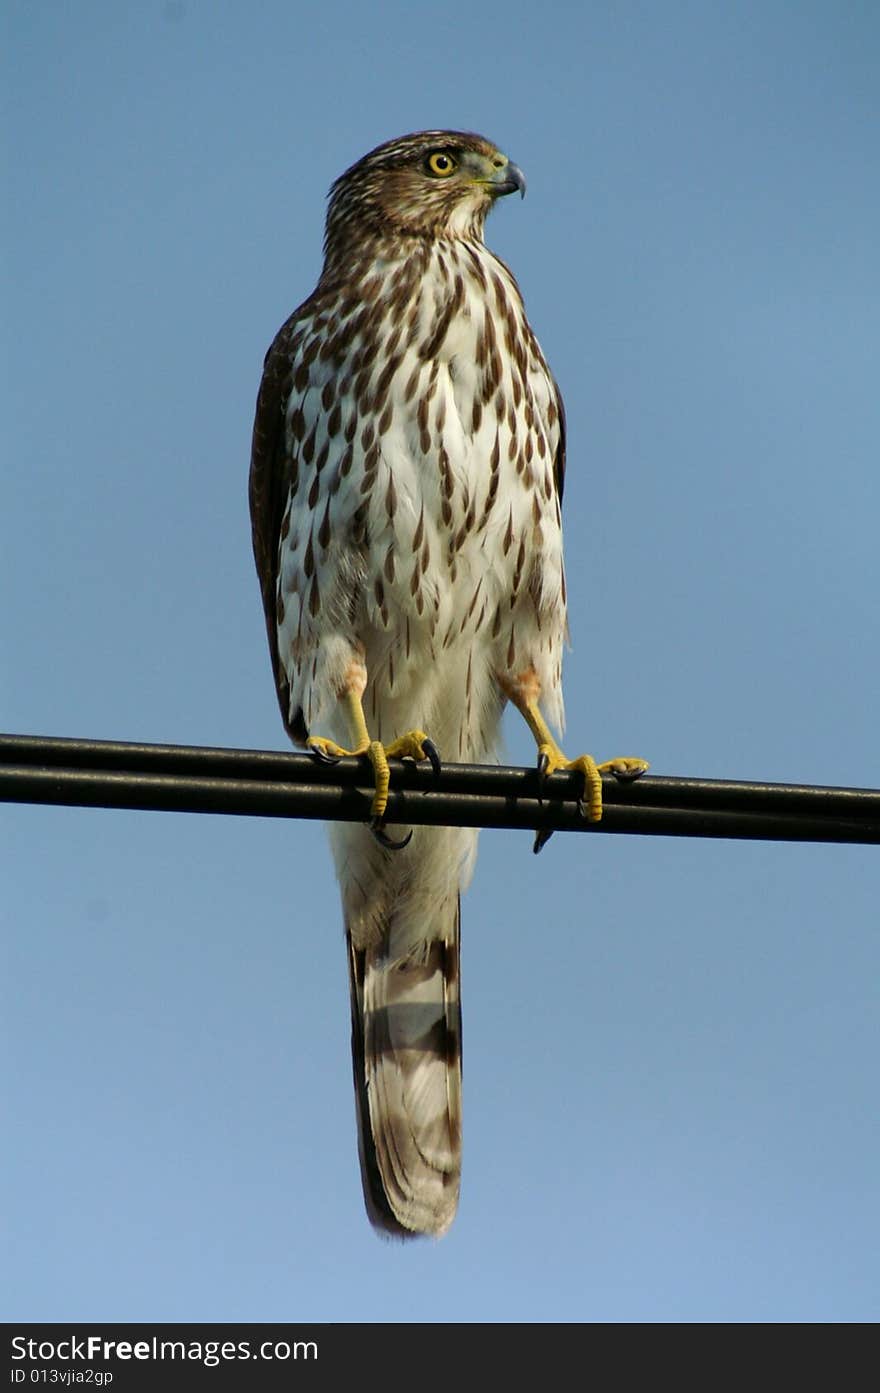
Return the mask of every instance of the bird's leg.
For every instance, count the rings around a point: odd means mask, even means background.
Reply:
[[[540,682],[533,667],[513,677],[498,678],[506,695],[521,713],[534,737],[538,748],[538,769],[542,779],[557,770],[578,771],[584,775],[584,791],[579,801],[579,808],[583,816],[594,823],[600,821],[602,816],[602,773],[609,773],[621,780],[629,781],[639,777],[649,766],[645,760],[634,757],[618,757],[598,764],[589,753],[569,760],[560,749],[541,713],[539,705]]]
[[[320,760],[334,762],[345,756],[367,756],[373,766],[375,787],[371,809],[372,827],[380,834],[388,799],[390,776],[388,758],[410,758],[417,761],[429,760],[436,775],[440,773],[440,758],[436,747],[424,731],[413,729],[387,745],[370,737],[363,708],[363,696],[366,685],[366,669],[362,661],[352,663],[339,698],[346,710],[348,722],[352,735],[352,747],[347,749],[324,737],[310,735],[306,743],[307,751]],[[393,847],[403,844],[393,843],[380,835],[383,844]]]

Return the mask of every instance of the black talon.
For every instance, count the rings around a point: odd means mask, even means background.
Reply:
[[[636,768],[629,770],[622,770],[620,771],[612,769],[611,772],[617,781],[626,783],[634,781],[642,777],[646,770],[642,768]]]
[[[333,755],[316,746],[307,746],[307,752],[316,762],[328,765],[334,765],[340,762],[342,756]]]
[[[538,754],[536,769],[537,767],[538,801],[539,805],[543,805],[543,794],[545,789],[547,770],[549,766],[549,761],[548,756],[542,752]],[[536,847],[536,854],[541,849]]]
[[[441,758],[438,750],[433,741],[429,739],[422,740],[422,747],[425,752],[425,756],[430,762],[434,775],[435,782],[439,780],[442,770]]]
[[[370,829],[378,842],[386,849],[392,851],[403,850],[411,841],[413,833],[412,828],[403,840],[395,841],[387,835],[380,819],[376,818],[370,822]]]
[[[533,850],[533,854],[538,855],[553,835],[554,829],[550,828],[536,829]]]

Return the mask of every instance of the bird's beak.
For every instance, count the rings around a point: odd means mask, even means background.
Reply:
[[[490,181],[493,193],[497,196],[503,196],[518,191],[523,198],[526,191],[526,182],[524,174],[515,163],[508,161],[505,166],[499,169]]]

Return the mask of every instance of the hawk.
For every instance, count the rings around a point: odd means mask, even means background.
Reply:
[[[402,841],[384,830],[390,756],[481,763],[496,757],[501,713],[508,700],[519,709],[536,739],[540,769],[577,768],[584,774],[586,816],[601,816],[601,770],[631,777],[646,767],[642,761],[566,760],[547,726],[562,728],[561,654],[567,627],[560,512],[566,451],[561,395],[528,322],[515,277],[482,241],[485,218],[499,197],[526,190],[523,174],[493,143],[471,132],[427,131],[392,140],[364,156],[335,182],[329,195],[323,271],[315,291],[286,321],[268,351],[256,409],[250,484],[253,542],[279,702],[288,736],[323,760],[354,753],[369,759],[374,792],[370,825],[333,824],[329,834],[341,892],[350,973],[353,1063],[363,1189],[368,1216],[379,1229],[400,1236],[445,1233],[456,1213],[461,1169],[460,893],[471,877],[477,832],[459,827],[417,827]]]

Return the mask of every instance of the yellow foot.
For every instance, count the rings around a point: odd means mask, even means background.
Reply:
[[[388,758],[412,759],[417,762],[429,760],[436,776],[440,775],[441,767],[439,751],[424,731],[414,729],[397,738],[385,747],[379,742],[372,742],[369,753],[376,772],[376,790],[371,811],[375,823],[381,823],[387,805],[389,782]]]
[[[639,777],[649,768],[648,761],[635,757],[618,757],[598,764],[588,753],[572,760],[567,759],[555,742],[543,741],[538,745],[538,769],[542,778],[558,770],[581,772],[584,776],[584,792],[579,802],[580,811],[590,822],[599,822],[602,816],[602,788],[601,775],[608,772],[621,781],[631,781]]]
[[[317,736],[309,736],[306,743],[306,750],[321,762],[336,764],[342,757],[360,756],[366,753],[369,747],[369,741],[361,742],[353,749],[349,750],[326,738]]]
[[[333,763],[346,756],[367,756],[373,766],[375,789],[371,812],[374,827],[380,827],[387,805],[390,780],[388,758],[408,758],[418,761],[429,760],[436,775],[440,773],[441,767],[439,754],[436,747],[424,731],[411,730],[385,747],[381,742],[367,739],[360,741],[354,749],[345,749],[332,740],[317,736],[308,737],[306,749],[322,762]]]

